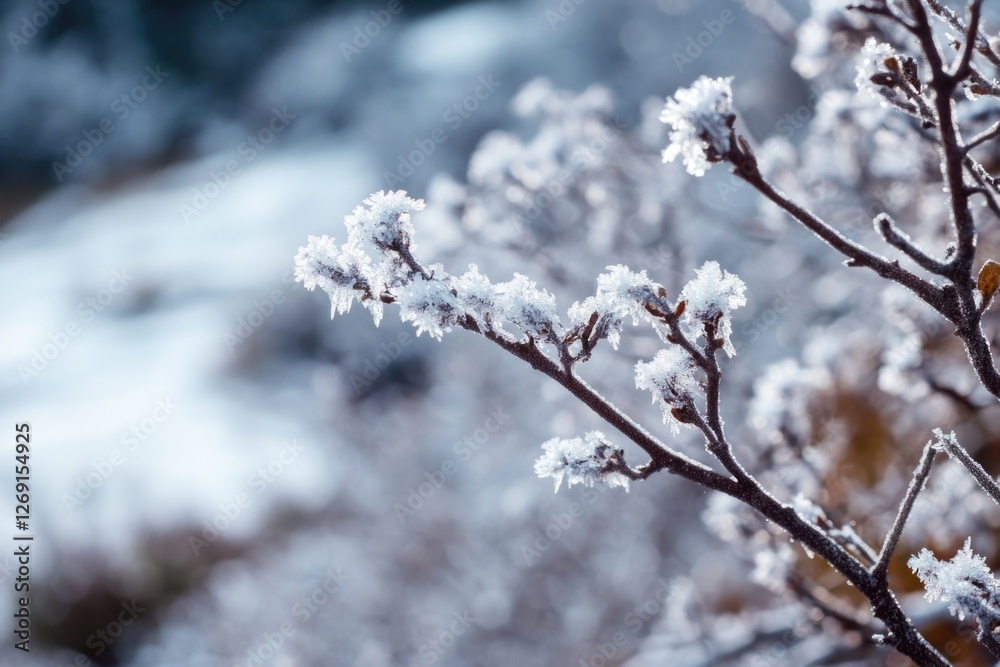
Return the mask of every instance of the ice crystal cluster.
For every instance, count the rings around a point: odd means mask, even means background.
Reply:
[[[869,36],[861,52],[860,59],[857,65],[857,75],[854,83],[860,91],[868,94],[876,99],[884,106],[888,106],[887,96],[892,97],[891,89],[884,84],[891,81],[890,66],[898,69],[899,57],[890,45],[878,42],[875,38]]]
[[[669,162],[681,156],[688,172],[695,176],[702,176],[712,163],[718,161],[729,151],[731,129],[735,116],[732,110],[732,93],[730,83],[733,77],[713,78],[702,76],[694,82],[690,88],[680,89],[666,102],[659,119],[673,128],[669,135],[670,143],[663,153],[663,162]]]
[[[664,421],[669,424],[673,433],[677,433],[681,424],[686,422],[682,413],[692,405],[696,394],[701,387],[696,375],[697,369],[689,354],[679,347],[672,346],[657,352],[651,361],[637,363],[635,371],[636,388],[651,391],[653,403],[660,402]]]
[[[591,431],[584,436],[570,439],[554,438],[546,442],[542,446],[544,453],[535,463],[534,470],[540,478],[550,477],[554,479],[556,492],[560,488],[562,481],[566,480],[567,488],[577,484],[592,486],[600,481],[611,487],[621,486],[628,490],[630,480],[615,467],[621,464],[621,452],[610,445],[604,435],[597,431]]]
[[[345,218],[348,234],[347,242],[338,247],[329,236],[311,237],[295,258],[295,278],[311,290],[318,286],[330,296],[332,307],[331,316],[349,311],[355,297],[370,311],[377,325],[381,320],[384,304],[395,303],[400,307],[401,320],[413,323],[419,335],[425,332],[437,339],[460,323],[474,322],[480,329],[511,340],[529,337],[549,341],[561,327],[552,294],[536,288],[534,282],[519,273],[509,282],[494,284],[472,264],[464,275],[452,276],[441,266],[420,267],[413,257],[411,212],[424,209],[424,201],[409,198],[404,191],[379,192],[372,195],[350,215]]]
[[[721,269],[720,265],[714,261],[709,261],[696,271],[697,277],[686,285],[681,293],[681,299],[685,304],[684,319],[692,328],[692,336],[696,339],[707,331],[704,325],[710,322],[715,329],[715,333],[723,342],[723,348],[731,358],[737,353],[731,341],[732,325],[731,311],[746,305],[745,284],[739,277]]]
[[[924,585],[926,590],[925,596],[928,601],[941,601],[947,603],[950,612],[961,620],[969,617],[978,620],[981,626],[993,627],[1000,623],[1000,584],[992,575],[984,557],[975,554],[972,550],[970,537],[950,561],[940,561],[926,548],[910,558],[908,564]]]

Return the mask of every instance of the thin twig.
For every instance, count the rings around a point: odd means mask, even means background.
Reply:
[[[970,140],[965,145],[965,150],[969,151],[990,140],[1000,135],[1000,121],[999,121],[986,130],[983,131]]]
[[[940,275],[947,275],[949,268],[947,264],[932,257],[919,248],[906,233],[899,230],[890,216],[884,212],[875,217],[874,224],[885,241],[905,254],[920,266],[928,271]]]
[[[961,464],[969,472],[979,485],[996,503],[1000,506],[1000,486],[997,482],[968,452],[964,447],[959,444],[956,438],[948,437],[940,437],[937,444],[952,458]]]
[[[885,581],[890,560],[899,540],[917,497],[923,489],[931,470],[936,453],[933,442],[929,442],[924,448],[922,454],[890,531],[886,538],[877,562],[871,569],[872,575],[881,580]]]
[[[867,266],[881,276],[909,289],[948,320],[956,324],[960,322],[962,315],[959,305],[945,290],[902,268],[898,262],[894,262],[847,238],[813,213],[793,201],[769,182],[760,172],[755,158],[745,140],[736,137],[734,132],[730,142],[730,151],[727,158],[734,167],[733,173],[752,185],[762,194],[783,209],[814,234],[840,253],[849,258],[848,266]],[[997,387],[1000,392],[1000,375],[997,376]]]

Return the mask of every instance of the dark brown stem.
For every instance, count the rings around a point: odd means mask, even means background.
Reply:
[[[924,448],[920,459],[899,509],[893,524],[887,536],[878,560],[871,570],[872,575],[881,581],[886,582],[889,563],[903,531],[917,497],[923,489],[932,467],[936,452],[933,443],[928,443]]]

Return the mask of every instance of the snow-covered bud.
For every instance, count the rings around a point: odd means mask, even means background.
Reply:
[[[539,478],[552,477],[555,481],[555,490],[558,491],[564,478],[567,480],[567,489],[576,483],[591,486],[598,482],[605,483],[611,487],[622,486],[628,491],[630,479],[619,470],[623,464],[622,451],[614,448],[600,431],[591,431],[582,438],[563,439],[553,438],[542,445],[545,454],[535,462],[534,469]]]
[[[731,77],[713,79],[702,75],[690,88],[679,89],[667,102],[659,117],[661,122],[671,125],[673,129],[669,134],[670,143],[663,152],[663,162],[673,161],[679,154],[682,158],[688,173],[702,177],[712,162],[721,161],[730,149],[730,136],[735,117],[732,108]]]
[[[636,388],[651,390],[653,403],[660,401],[664,422],[670,424],[672,432],[678,433],[680,424],[690,423],[691,419],[688,415],[695,392],[699,390],[700,386],[695,375],[697,369],[689,354],[679,346],[671,346],[657,352],[652,361],[637,363],[635,369]]]
[[[691,334],[695,339],[704,334],[704,325],[709,324],[715,327],[715,334],[722,343],[723,348],[731,358],[736,352],[731,340],[732,326],[731,312],[747,303],[745,295],[746,286],[738,276],[722,270],[717,262],[709,261],[696,271],[697,277],[683,288],[680,297],[686,304],[683,315],[684,321],[692,326]]]

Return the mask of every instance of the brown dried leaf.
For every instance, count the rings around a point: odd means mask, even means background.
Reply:
[[[984,303],[992,297],[1000,286],[1000,264],[991,259],[984,264],[979,273],[977,282],[977,286],[983,298]]]

